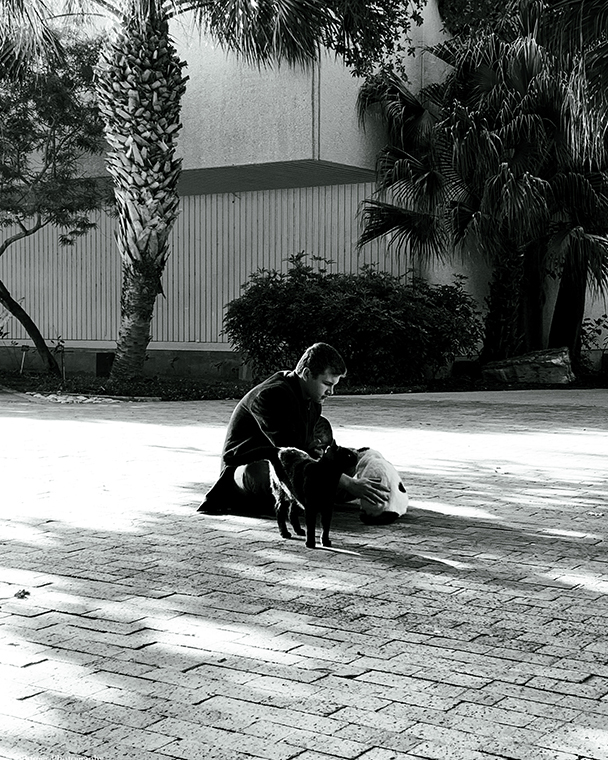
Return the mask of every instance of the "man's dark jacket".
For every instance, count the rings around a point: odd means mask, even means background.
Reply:
[[[312,453],[315,425],[321,414],[321,405],[305,397],[296,372],[281,371],[276,373],[252,389],[239,401],[230,419],[222,453],[222,470],[219,479],[208,493],[206,499],[228,499],[233,492],[233,475],[237,466],[272,457],[277,448],[290,446]]]

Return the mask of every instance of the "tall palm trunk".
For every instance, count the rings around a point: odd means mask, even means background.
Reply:
[[[162,288],[161,279],[169,252],[168,245],[169,236],[178,212],[177,184],[182,160],[175,158],[176,140],[180,127],[180,104],[187,78],[182,75],[183,66],[170,39],[167,19],[161,0],[131,0],[121,28],[102,55],[98,71],[97,88],[108,143],[107,166],[113,181],[119,219],[116,241],[122,262],[123,280],[121,303],[121,322],[110,383],[141,375],[151,334],[151,323],[155,301]]]
[[[521,281],[522,296],[521,315],[521,333],[523,337],[522,351],[526,353],[543,349],[544,336],[543,309],[546,298],[545,293],[547,275],[545,269],[546,247],[544,241],[540,241],[528,247],[524,253],[523,274]]]
[[[576,366],[580,361],[582,325],[584,318],[587,291],[588,265],[586,261],[579,261],[571,254],[565,260],[550,330],[549,343],[550,348],[568,347],[572,360]]]
[[[485,322],[485,335],[481,358],[482,363],[510,358],[521,352],[524,341],[522,333],[522,289],[521,285],[524,275],[523,258],[513,246],[510,250],[506,243],[501,255],[495,261],[489,295],[487,299],[488,311]]]

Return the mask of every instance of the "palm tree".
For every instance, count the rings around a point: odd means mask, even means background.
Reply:
[[[579,79],[584,85],[584,90],[579,97],[581,102],[587,102],[592,108],[586,110],[586,114],[592,113],[595,117],[590,123],[584,119],[580,122],[588,127],[581,133],[587,145],[599,146],[600,156],[606,148],[608,136],[608,5],[600,0],[559,0],[554,4],[548,5],[546,12],[549,16],[546,35],[547,42],[564,63],[578,69]],[[589,270],[594,261],[586,249],[591,242],[584,237],[576,235],[573,248],[565,258],[549,341],[550,346],[568,345],[573,346],[575,355],[580,349],[581,331],[589,280],[595,280]],[[568,318],[576,313],[577,319]]]
[[[169,18],[190,10],[199,26],[248,61],[263,64],[283,60],[293,64],[305,64],[317,58],[321,44],[333,49],[358,71],[364,71],[379,59],[395,51],[401,29],[407,26],[423,0],[418,0],[408,9],[398,0],[385,0],[371,5],[364,0],[256,0],[116,0],[70,0],[65,8],[70,14],[87,6],[113,13],[118,27],[102,55],[98,69],[98,93],[108,144],[107,165],[114,184],[119,219],[117,241],[123,267],[121,302],[121,324],[110,384],[142,374],[155,300],[162,291],[161,277],[169,254],[169,235],[178,212],[177,186],[181,161],[174,156],[180,127],[180,100],[187,82],[169,32]]]
[[[29,61],[59,54],[59,43],[54,31],[48,23],[50,11],[45,0],[0,0],[0,75],[4,77],[15,77]]]
[[[584,113],[579,97],[581,84],[572,71],[566,71],[539,41],[540,17],[531,9],[519,16],[517,33],[509,38],[487,31],[433,50],[453,69],[443,85],[429,88],[415,98],[396,75],[370,81],[362,90],[359,103],[362,113],[378,106],[389,125],[392,142],[379,159],[379,197],[365,205],[365,227],[360,243],[388,234],[398,248],[408,244],[413,256],[440,256],[452,250],[485,256],[493,270],[482,359],[498,359],[543,347],[542,311],[546,285],[553,276],[568,284],[575,269],[586,285],[590,278],[602,289],[608,282],[608,178],[602,146],[590,146],[581,133],[593,118],[593,112]],[[583,314],[563,311],[559,297],[552,340],[566,335],[559,321],[569,322],[569,347],[574,350]]]
[[[593,89],[598,96],[605,98],[606,86],[608,82],[608,7],[603,0],[558,0],[554,3],[547,5],[546,11],[550,16],[550,22],[547,26],[547,40],[556,51],[566,57],[582,56],[588,72],[588,78],[595,83]]]
[[[161,279],[169,252],[169,235],[178,212],[179,199],[177,189],[181,161],[174,156],[180,127],[180,101],[185,88],[182,64],[169,38],[167,13],[163,5],[150,2],[146,9],[140,1],[130,3],[120,25],[118,33],[108,44],[98,66],[98,92],[108,146],[107,166],[113,181],[118,214],[117,246],[122,262],[121,321],[111,382],[141,374],[150,337],[150,325],[157,296],[162,290]]]

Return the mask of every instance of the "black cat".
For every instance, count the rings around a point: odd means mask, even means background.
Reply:
[[[321,514],[322,536],[322,546],[331,547],[329,536],[334,502],[340,476],[345,472],[352,472],[357,462],[357,455],[354,450],[338,446],[333,441],[319,459],[314,459],[303,451],[292,447],[278,449],[275,465],[278,479],[274,485],[275,507],[280,534],[285,538],[292,538],[286,524],[287,516],[297,535],[305,535],[299,523],[298,507],[304,508],[306,527],[306,546],[314,549],[316,545],[316,529],[317,515]]]

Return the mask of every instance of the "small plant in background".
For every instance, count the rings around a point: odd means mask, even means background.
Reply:
[[[579,373],[591,377],[595,375],[606,375],[608,371],[607,357],[603,354],[608,350],[608,314],[605,313],[596,318],[587,317],[582,322],[580,334],[580,342],[581,350],[577,368]]]
[[[66,379],[65,356],[65,341],[60,334],[56,339],[52,339],[49,341],[52,347],[52,354],[57,358],[58,356],[58,364],[60,368],[62,382],[63,380],[64,384]]]
[[[327,273],[328,260],[313,258],[317,268],[306,262],[307,255],[303,252],[290,256],[288,272],[261,269],[251,275],[242,295],[227,305],[223,329],[234,347],[250,365],[257,379],[280,369],[292,368],[305,347],[317,341],[329,342],[341,351],[349,367],[348,383],[385,385],[417,382],[440,371],[457,355],[475,353],[482,335],[482,323],[474,301],[464,289],[462,277],[450,285],[430,285],[420,280],[409,282],[365,264],[357,274]]]
[[[595,319],[587,318],[582,322],[581,339],[581,344],[583,351],[599,350],[604,350],[608,349],[608,314],[604,314]]]
[[[8,338],[8,333],[6,328],[12,316],[7,310],[0,306],[0,340]]]

